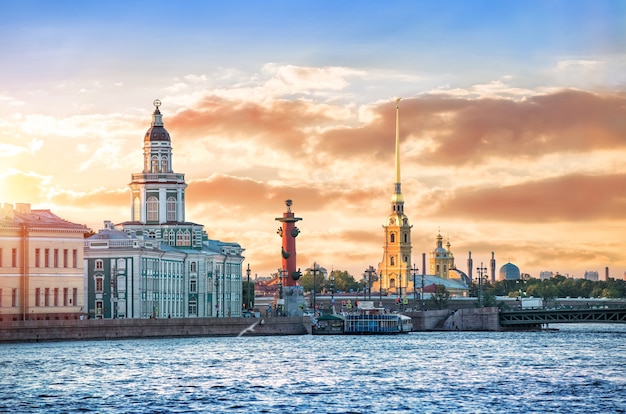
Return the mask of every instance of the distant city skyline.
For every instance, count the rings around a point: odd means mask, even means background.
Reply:
[[[494,251],[498,269],[509,261],[538,279],[542,270],[583,278],[587,270],[622,278],[626,270],[626,69],[626,3],[618,1],[428,2],[241,1],[228,3],[192,2],[184,5],[156,0],[108,4],[34,1],[0,2],[0,53],[0,203],[28,203],[98,231],[106,220],[125,222],[131,215],[128,185],[132,174],[141,171],[143,137],[156,99],[161,99],[164,126],[171,133],[175,172],[186,174],[187,220],[204,224],[210,238],[241,243],[253,275],[265,276],[281,267],[280,243],[274,218],[283,213],[285,199],[293,200],[293,211],[299,218],[298,267],[305,269],[315,262],[328,269],[347,270],[358,279],[366,268],[382,260],[385,224],[394,181],[395,99],[399,96],[403,207],[412,224],[412,262],[421,267],[421,254],[433,251],[438,232],[450,243],[457,267],[465,272],[469,250],[475,266],[487,266]]]

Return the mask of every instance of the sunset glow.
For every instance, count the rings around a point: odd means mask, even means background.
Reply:
[[[509,261],[536,278],[544,270],[581,277],[587,269],[622,279],[626,267],[626,2],[573,0],[512,2],[318,1],[289,3],[284,1],[196,2],[134,1],[103,9],[100,3],[25,1],[0,3],[0,53],[0,202],[27,203],[98,231],[105,219],[117,223],[129,220],[131,210],[128,184],[132,173],[141,172],[143,136],[150,125],[154,99],[162,100],[163,122],[172,139],[174,172],[186,174],[186,220],[203,224],[210,238],[240,243],[254,274],[265,277],[279,268],[281,241],[274,218],[282,215],[285,199],[291,199],[301,233],[297,240],[298,266],[307,269],[314,261],[328,269],[348,270],[356,277],[383,258],[383,226],[394,187],[395,97],[402,97],[399,112],[404,211],[412,222],[413,261],[421,266],[421,253],[433,250],[438,231],[451,245],[458,269],[465,270],[469,250],[475,263],[488,262],[493,251],[499,267]]]

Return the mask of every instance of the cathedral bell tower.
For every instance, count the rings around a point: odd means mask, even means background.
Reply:
[[[411,230],[412,226],[404,212],[404,201],[401,189],[400,158],[399,121],[399,97],[396,101],[396,129],[395,152],[395,175],[394,192],[391,198],[391,211],[383,228],[384,232],[383,260],[378,264],[378,272],[379,278],[378,287],[391,293],[406,294],[406,289],[412,284],[411,275]]]

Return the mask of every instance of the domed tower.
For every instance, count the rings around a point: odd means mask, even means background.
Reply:
[[[520,272],[519,268],[515,265],[511,263],[507,263],[501,267],[499,271],[499,275],[498,279],[499,281],[508,280],[520,280]]]
[[[158,99],[154,101],[155,110],[152,116],[152,123],[144,137],[144,153],[143,172],[136,174],[132,174],[132,180],[130,184],[131,192],[131,221],[143,224],[153,224],[176,223],[185,221],[185,200],[184,193],[187,186],[183,174],[174,173],[172,167],[172,148],[169,134],[163,125],[162,115],[159,109],[162,103]]]
[[[399,123],[399,99],[396,99],[396,129],[395,152],[395,175],[394,192],[391,198],[391,212],[383,226],[385,238],[383,260],[378,266],[379,281],[378,285],[379,289],[383,289],[398,293],[402,291],[406,292],[410,282],[411,256],[411,226],[408,218],[404,212],[404,201],[401,189],[400,160]]]
[[[172,166],[172,148],[169,134],[163,125],[162,115],[159,109],[161,103],[158,99],[154,101],[155,110],[152,115],[152,122],[143,139],[143,171],[139,173],[133,173],[130,185],[131,193],[131,220],[120,224],[127,233],[146,238],[160,240],[164,243],[176,248],[201,250],[204,232],[204,225],[185,221],[185,190],[187,186],[184,174],[174,172]]]
[[[445,249],[443,246],[441,233],[436,236],[436,247],[430,254],[430,262],[429,260],[430,269],[429,274],[437,276],[445,279],[449,278],[449,270],[455,268],[454,261],[454,256],[451,250],[450,242],[448,241]]]

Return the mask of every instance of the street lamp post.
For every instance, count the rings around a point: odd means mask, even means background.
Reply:
[[[399,291],[400,307],[400,311],[404,310],[403,309],[403,305],[402,290],[402,278],[401,269],[399,275],[398,273],[399,285]]]
[[[215,280],[216,292],[215,297],[216,305],[215,303],[216,313],[216,317],[220,318],[219,317],[219,277],[217,273],[216,271],[216,274]]]
[[[246,307],[246,309],[249,313],[251,308],[250,289],[250,276],[251,272],[250,265],[248,262],[248,266],[246,270],[247,278],[247,300],[248,302]]]
[[[316,275],[320,270],[319,266],[315,261],[312,268],[305,269],[308,271],[312,271],[314,279],[313,279],[312,300],[312,304],[313,312],[315,312],[316,306]]]
[[[279,273],[279,302],[277,308],[277,314],[279,311],[282,317],[282,309],[283,289],[283,275],[285,271],[284,269],[278,269]]]
[[[382,308],[382,271],[380,271],[379,276],[379,306]]]
[[[412,271],[414,290],[414,309],[417,309],[417,292],[416,281],[417,273],[419,269],[413,263],[413,266],[411,270]]]
[[[331,271],[330,276],[331,298],[331,303],[332,313],[334,314],[334,273],[335,272]]]
[[[479,275],[478,292],[477,291],[478,303],[478,307],[482,307],[482,286],[483,273],[487,271],[487,268],[483,266],[483,264],[481,261],[481,266],[477,268],[477,271]]]

